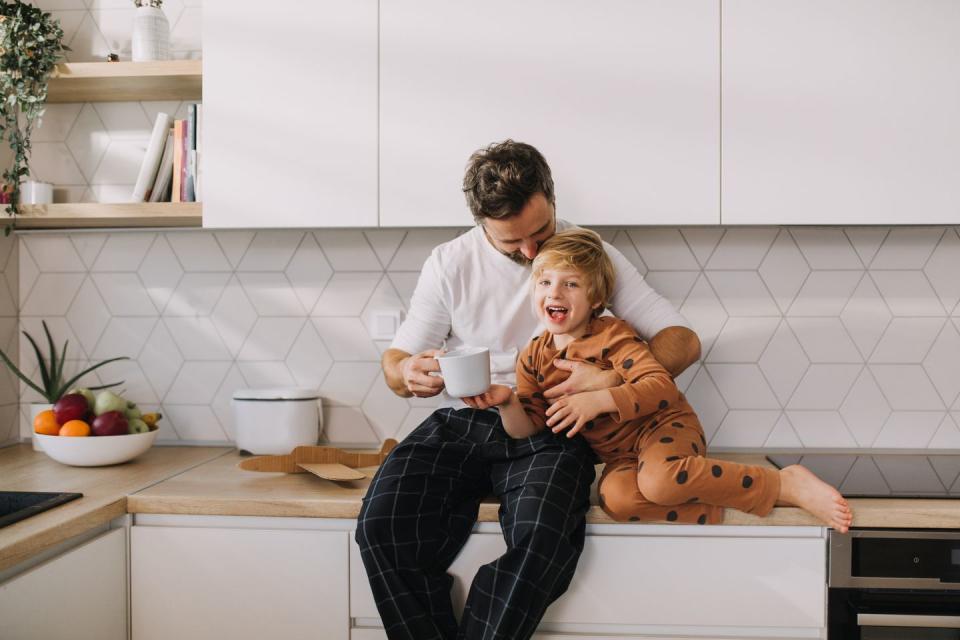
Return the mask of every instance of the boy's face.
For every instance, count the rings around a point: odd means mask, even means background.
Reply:
[[[594,309],[599,308],[600,302],[592,303],[588,297],[586,280],[581,273],[575,270],[544,269],[534,280],[533,302],[534,310],[538,318],[553,335],[568,334],[579,338],[584,332]]]

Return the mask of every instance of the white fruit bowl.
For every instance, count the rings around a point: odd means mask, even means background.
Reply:
[[[145,452],[152,446],[159,431],[154,430],[149,432],[114,436],[98,436],[78,437],[45,435],[34,433],[32,437],[37,438],[43,451],[56,461],[70,466],[103,466],[123,463],[133,459]]]

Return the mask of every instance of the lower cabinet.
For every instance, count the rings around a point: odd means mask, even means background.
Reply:
[[[127,634],[126,529],[114,529],[21,573],[0,585],[0,639],[9,640],[126,640]]]
[[[770,527],[589,524],[585,547],[569,590],[548,609],[535,640],[596,640],[612,638],[659,640],[746,638],[753,640],[823,638],[825,628],[827,547],[824,529],[817,527]],[[132,640],[251,639],[386,640],[353,535],[355,520],[214,516],[169,516],[137,514],[130,538]],[[461,609],[474,574],[480,566],[496,559],[506,549],[497,524],[481,522],[451,567],[455,610]]]
[[[182,640],[220,638],[260,640],[266,638],[344,640],[349,639],[348,596],[348,531],[199,527],[134,526],[131,531],[132,639],[137,640]]]
[[[621,637],[628,638],[688,637],[707,638],[733,635],[754,638],[820,638],[825,626],[826,576],[826,541],[820,528],[748,527],[715,527],[607,525],[605,530],[631,534],[589,535],[570,589],[547,610],[538,640],[550,640],[558,634],[565,638]],[[465,594],[478,567],[497,558],[505,549],[500,533],[474,533],[450,570],[455,579],[454,599],[457,610],[461,609]],[[351,546],[351,616],[358,622],[352,640],[382,640],[385,636],[378,627],[378,614],[364,574],[356,545]]]

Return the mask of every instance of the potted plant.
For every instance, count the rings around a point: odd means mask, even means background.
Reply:
[[[58,352],[54,344],[53,339],[46,323],[42,320],[42,325],[45,335],[49,353],[48,357],[44,355],[34,338],[26,331],[22,332],[32,346],[39,365],[40,383],[35,383],[24,374],[7,354],[0,350],[0,357],[10,370],[27,385],[39,393],[49,404],[32,403],[30,416],[31,426],[37,413],[50,408],[77,382],[85,375],[109,363],[121,360],[129,360],[126,356],[111,358],[95,364],[81,371],[65,381],[63,374],[69,340],[64,341],[62,350]],[[90,387],[91,391],[104,389],[121,385],[123,381]]]
[[[47,96],[48,80],[67,47],[62,44],[63,31],[59,23],[50,14],[20,0],[0,0],[0,137],[7,140],[14,154],[12,166],[3,171],[3,191],[7,197],[6,214],[14,216],[19,201],[21,180],[29,174],[30,140],[35,119],[42,115]],[[5,236],[10,233],[12,225],[8,224],[4,229]]]

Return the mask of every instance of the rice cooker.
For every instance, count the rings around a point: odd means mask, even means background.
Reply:
[[[259,389],[238,389],[233,393],[232,402],[236,448],[255,454],[266,454],[279,455],[288,453],[298,445],[317,445],[322,429],[322,406],[320,397],[315,389],[299,388],[263,388]]]

